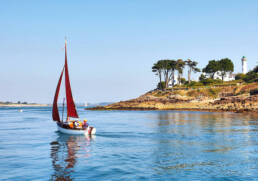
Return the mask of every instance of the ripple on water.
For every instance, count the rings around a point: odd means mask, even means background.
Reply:
[[[258,124],[257,119],[254,115],[227,113],[212,113],[180,111],[85,111],[80,107],[78,111],[81,116],[87,118],[91,124],[97,128],[97,135],[93,137],[67,135],[57,132],[55,123],[51,119],[51,108],[24,108],[23,112],[18,112],[18,108],[0,108],[0,118],[1,122],[0,133],[0,169],[1,173],[0,180],[128,180],[257,180],[258,164]]]

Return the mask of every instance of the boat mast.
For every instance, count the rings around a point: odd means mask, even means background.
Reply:
[[[65,42],[65,64],[64,68],[65,72],[64,70],[65,76],[65,83],[66,97],[67,113],[67,118],[69,119],[71,117],[75,118],[79,118],[76,108],[73,98],[71,88],[69,76],[67,60],[67,42]]]
[[[62,121],[63,123],[64,111],[65,98],[63,98],[63,103],[62,116]]]

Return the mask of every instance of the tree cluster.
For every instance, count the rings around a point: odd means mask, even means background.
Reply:
[[[252,70],[250,71],[246,74],[237,74],[235,78],[237,80],[242,80],[248,83],[254,82],[258,82],[258,66],[257,66]]]
[[[189,59],[185,61],[181,59],[175,60],[167,59],[163,60],[160,60],[153,64],[152,71],[156,73],[157,76],[158,74],[159,80],[158,88],[163,89],[168,88],[168,85],[171,80],[173,86],[175,82],[175,72],[179,73],[178,74],[178,81],[179,85],[185,82],[185,80],[182,75],[185,67],[186,65],[188,68],[188,83],[192,82],[191,81],[191,72],[200,72],[200,69],[198,68],[197,67],[198,62],[194,61],[193,61]]]
[[[228,73],[232,73],[234,70],[234,65],[232,61],[228,58],[224,58],[220,60],[210,60],[208,64],[205,68],[203,68],[202,72],[203,72],[210,76],[211,79],[214,79],[214,76],[216,72],[219,73],[222,78],[222,81],[224,81],[224,79],[227,74]]]

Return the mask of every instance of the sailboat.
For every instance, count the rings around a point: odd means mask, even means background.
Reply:
[[[65,63],[60,76],[57,86],[54,98],[52,111],[52,115],[53,121],[55,121],[57,125],[58,130],[63,133],[72,134],[79,134],[92,135],[96,133],[96,128],[89,126],[86,119],[82,120],[80,120],[77,112],[75,104],[73,99],[70,82],[69,77],[68,67],[67,60],[67,43],[65,40]],[[60,118],[58,108],[58,102],[57,104],[61,84],[62,80],[63,74],[65,74],[65,84],[67,111],[67,118],[63,121],[64,116],[63,115],[61,120]],[[63,104],[63,114],[64,112],[64,102]]]

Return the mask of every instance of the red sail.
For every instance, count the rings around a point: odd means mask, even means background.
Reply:
[[[59,94],[61,83],[64,70],[65,69],[63,69],[58,82],[55,94],[54,101],[53,101],[52,116],[53,120],[60,122],[60,118],[59,115],[57,102]]]
[[[71,89],[69,77],[67,61],[67,47],[65,42],[65,83],[66,91],[67,107],[67,117],[71,117],[78,118],[78,116],[75,105],[73,99]]]

